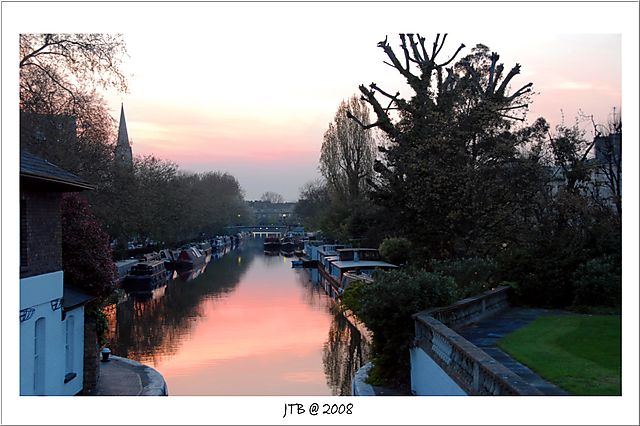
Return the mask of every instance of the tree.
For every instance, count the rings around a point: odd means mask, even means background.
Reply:
[[[370,104],[376,116],[376,122],[367,124],[350,111],[346,114],[364,129],[380,128],[390,140],[387,146],[378,147],[382,157],[374,165],[377,177],[373,193],[374,201],[386,209],[386,231],[410,238],[422,257],[444,258],[478,252],[482,254],[497,249],[502,239],[509,234],[519,211],[524,208],[532,194],[539,190],[532,179],[537,172],[535,159],[519,155],[519,150],[527,141],[526,137],[534,130],[512,131],[513,121],[523,121],[532,82],[510,93],[509,88],[521,68],[518,63],[506,74],[497,54],[480,44],[451,67],[447,68],[465,46],[461,44],[452,56],[442,61],[438,59],[446,38],[437,36],[429,53],[423,36],[411,34],[400,34],[403,59],[398,58],[386,39],[378,44],[389,60],[387,64],[393,67],[404,77],[415,94],[408,100],[386,91],[374,83],[359,87],[364,100]]]
[[[110,233],[114,228],[109,219],[117,218],[109,213],[113,210],[123,215],[130,206],[130,200],[122,200],[122,188],[131,183],[131,179],[119,176],[112,166],[115,135],[115,122],[110,115],[104,98],[95,91],[99,88],[113,88],[123,91],[127,89],[126,78],[120,68],[126,48],[121,35],[95,34],[21,34],[20,39],[20,78],[21,148],[31,151],[95,184],[98,188],[87,196],[98,216],[105,220]],[[63,137],[53,137],[61,123],[70,123],[64,127],[70,129]]]
[[[333,121],[324,135],[320,160],[320,170],[330,189],[342,203],[360,200],[367,180],[372,177],[376,146],[372,131],[364,129],[355,122],[347,117],[347,111],[366,126],[369,122],[369,109],[366,103],[354,95],[347,101],[341,101]]]
[[[261,197],[261,201],[271,203],[283,203],[284,201],[284,197],[280,194],[274,192],[268,191],[264,193],[263,193]]]
[[[413,268],[407,268],[398,270],[376,273],[374,282],[370,283],[358,282],[351,284],[345,291],[341,302],[358,317],[373,333],[373,342],[374,367],[369,376],[370,379],[376,378],[383,384],[409,390],[410,380],[410,348],[414,339],[414,322],[412,315],[425,309],[448,305],[457,299],[457,287],[453,278]]]
[[[294,212],[300,217],[305,228],[309,230],[319,230],[323,228],[325,219],[328,212],[331,207],[329,193],[325,183],[321,180],[316,180],[305,183],[300,189],[299,199],[295,207]]]
[[[597,125],[592,115],[588,117],[591,121],[594,131],[595,159],[596,168],[594,178],[595,182],[593,194],[595,199],[599,202],[604,205],[612,206],[618,217],[622,215],[622,145],[622,124],[621,115],[616,113],[616,108],[613,108],[612,116],[606,125]]]
[[[108,235],[103,230],[101,225],[85,200],[76,195],[67,194],[63,198],[61,207],[62,253],[63,268],[65,272],[65,281],[71,285],[82,289],[96,297],[101,301],[112,293],[115,285],[116,272],[112,258]]]
[[[120,91],[126,91],[127,87],[126,77],[120,69],[121,59],[126,53],[126,47],[121,34],[20,34],[20,103],[23,110],[38,110],[49,109],[52,114],[54,108],[61,108],[68,112],[74,112],[81,102],[79,94],[91,93],[90,88],[100,87],[105,88],[114,88]]]

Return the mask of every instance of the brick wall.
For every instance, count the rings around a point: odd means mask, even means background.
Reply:
[[[99,348],[96,330],[96,322],[94,318],[88,317],[85,316],[84,343],[84,353],[83,386],[83,390],[82,394],[88,396],[96,394],[97,384],[99,377]]]
[[[62,270],[61,237],[61,224],[60,213],[61,193],[46,192],[28,188],[23,188],[20,201],[21,213],[20,235],[21,247],[21,263],[20,268],[21,278]]]

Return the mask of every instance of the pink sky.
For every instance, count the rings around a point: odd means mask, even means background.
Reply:
[[[119,117],[120,105],[123,101],[134,155],[152,154],[178,163],[182,170],[200,172],[212,170],[226,171],[237,177],[248,199],[258,199],[266,190],[280,193],[288,200],[297,200],[300,186],[319,176],[317,165],[323,136],[340,102],[358,92],[358,85],[375,82],[389,92],[399,91],[407,95],[407,86],[396,70],[384,64],[385,55],[375,44],[388,36],[393,47],[399,45],[399,32],[418,32],[432,41],[437,31],[450,33],[441,56],[452,53],[461,42],[467,45],[459,57],[469,52],[476,43],[483,43],[499,53],[507,69],[519,62],[523,73],[513,81],[513,90],[531,81],[537,94],[528,117],[544,116],[553,124],[560,123],[562,109],[567,122],[572,123],[580,110],[593,115],[598,122],[606,122],[613,107],[621,109],[622,31],[619,14],[613,6],[582,4],[579,9],[569,4],[501,4],[497,6],[481,3],[450,4],[436,3],[235,3],[121,3],[36,4],[10,5],[28,18],[18,31],[111,32],[124,34],[129,53],[123,68],[130,76],[128,94],[107,93],[106,97],[114,118]],[[545,30],[535,26],[534,22],[546,22]],[[56,15],[55,23],[46,17]]]
[[[135,153],[156,153],[164,157],[168,140],[198,153],[200,168],[229,171],[238,177],[250,200],[269,190],[279,191],[289,199],[296,199],[298,187],[315,175],[322,135],[341,100],[356,92],[358,84],[376,82],[392,89],[403,86],[391,68],[382,64],[383,56],[375,42],[401,32],[418,32],[430,38],[437,32],[449,32],[449,46],[482,42],[500,53],[507,66],[520,61],[524,72],[517,82],[533,81],[540,94],[535,101],[532,113],[558,122],[560,107],[570,121],[580,108],[604,121],[612,106],[620,105],[620,69],[624,73],[622,104],[625,123],[625,158],[626,205],[623,242],[627,259],[637,259],[638,175],[638,3],[630,2],[367,3],[234,3],[52,2],[2,2],[2,65],[13,64],[18,56],[18,35],[29,32],[117,32],[127,34],[130,54],[127,65],[132,73],[130,94],[110,96],[109,103],[117,119],[120,102],[124,101]],[[531,423],[637,423],[637,362],[625,363],[626,378],[621,399],[585,403],[579,398],[557,402],[545,400],[532,407],[530,399],[512,400],[506,408],[501,401],[469,400],[461,411],[458,399],[441,399],[430,413],[432,423],[448,422],[454,409],[459,423],[473,423],[481,412],[491,412],[491,423],[508,423],[525,411]],[[215,403],[210,399],[169,398],[153,406],[150,400],[121,401],[109,414],[113,423],[142,423],[156,420],[166,423],[211,423],[210,411],[216,410],[216,423],[271,422],[281,417],[281,403],[293,401],[253,398],[249,406],[244,398]],[[2,66],[2,205],[14,206],[18,199],[18,67]],[[20,398],[16,392],[3,392],[3,422],[44,424],[51,421],[51,413],[64,411],[66,423],[82,423],[105,407],[103,400],[46,398],[35,400]],[[230,145],[264,146],[264,140],[286,141],[309,155],[298,154],[301,166],[293,169],[287,161],[265,161],[258,167],[249,162],[209,156]],[[364,423],[420,423],[421,401],[409,398],[404,409],[397,409],[400,400],[361,401],[354,421]],[[623,275],[626,286],[623,350],[631,361],[638,358],[638,269],[631,263],[624,265]],[[19,340],[15,304],[19,297],[17,286],[5,286],[2,299],[2,340],[11,343]],[[3,265],[17,265],[18,227],[3,226]],[[197,123],[196,117],[216,118],[216,132],[234,135],[234,139],[202,138],[203,133],[212,134],[207,120]],[[3,345],[3,365],[19,365],[19,349],[11,344]],[[4,369],[3,389],[18,389],[18,369]],[[195,121],[175,131],[169,120],[187,115]],[[3,282],[17,282],[18,268],[2,268]],[[17,223],[17,210],[3,208],[3,223]],[[156,143],[149,130],[165,135],[165,152]],[[193,140],[208,140],[207,149],[189,147]],[[176,156],[182,168],[196,167]],[[261,137],[243,138],[246,129]],[[225,128],[228,122],[240,123],[234,128]],[[485,410],[494,401],[498,410]],[[269,154],[277,153],[279,145],[274,145]],[[619,39],[605,34],[623,34]],[[293,131],[286,123],[297,123]]]
[[[330,35],[305,37],[304,41],[288,38],[281,28],[263,27],[236,34],[231,38],[211,35],[212,42],[193,43],[194,36],[201,33],[194,30],[181,34],[154,34],[155,42],[150,43],[148,34],[125,33],[130,56],[125,67],[131,73],[129,94],[109,96],[109,101],[115,115],[123,101],[134,154],[151,154],[177,162],[185,170],[200,172],[210,170],[228,171],[239,179],[248,199],[257,199],[265,191],[280,192],[288,201],[297,199],[299,186],[319,176],[317,165],[323,135],[340,101],[357,92],[359,84],[374,81],[389,91],[407,92],[407,86],[395,70],[382,63],[386,56],[375,44],[387,34],[393,46],[398,44],[397,33],[370,28],[355,34],[337,31]],[[621,109],[621,36],[613,34],[588,35],[518,34],[508,38],[479,33],[469,34],[452,28],[444,50],[453,50],[462,42],[468,46],[461,54],[468,52],[475,43],[483,43],[499,53],[508,69],[517,62],[522,64],[522,74],[514,80],[514,89],[532,80],[536,94],[529,113],[531,119],[543,116],[553,124],[560,123],[562,109],[567,122],[572,123],[580,110],[593,115],[598,122],[605,122],[614,107]],[[266,38],[268,44],[263,48],[255,46],[256,37]],[[202,58],[204,45],[208,47],[207,58]]]

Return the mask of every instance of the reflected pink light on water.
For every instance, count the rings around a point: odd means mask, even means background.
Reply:
[[[172,395],[219,395],[250,394],[263,395],[274,394],[319,395],[328,393],[326,379],[322,371],[322,342],[326,341],[331,319],[326,298],[318,298],[318,306],[310,306],[307,294],[309,289],[296,282],[296,276],[290,269],[290,261],[275,268],[268,263],[275,261],[283,262],[282,258],[268,259],[259,256],[236,289],[225,298],[206,299],[201,303],[202,315],[185,338],[175,354],[160,361],[153,366],[165,377]]]

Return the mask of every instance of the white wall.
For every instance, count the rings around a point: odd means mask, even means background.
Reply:
[[[420,347],[415,347],[410,350],[411,362],[411,386],[412,392],[416,395],[439,395],[450,396],[467,395],[461,387],[457,385],[453,379],[425,352]]]
[[[66,340],[66,324],[62,319],[62,309],[52,310],[51,301],[63,297],[63,274],[61,271],[20,279],[20,309],[33,308],[34,312],[30,319],[20,323],[20,395],[34,395],[34,373],[35,327],[37,320],[44,317],[44,395],[74,395],[82,389],[84,323],[83,306],[67,313],[74,315],[74,363],[77,370],[77,377],[68,383],[64,383],[66,364],[65,344]]]
[[[66,336],[66,322],[73,318],[73,345],[71,349],[72,353],[72,372],[76,373],[75,377],[67,383],[63,385],[62,395],[74,395],[82,391],[83,385],[84,350],[84,306],[81,306],[67,312],[66,317],[62,327]],[[64,354],[65,360],[63,374],[63,383],[66,372],[66,350]],[[64,345],[65,340],[61,341]]]

